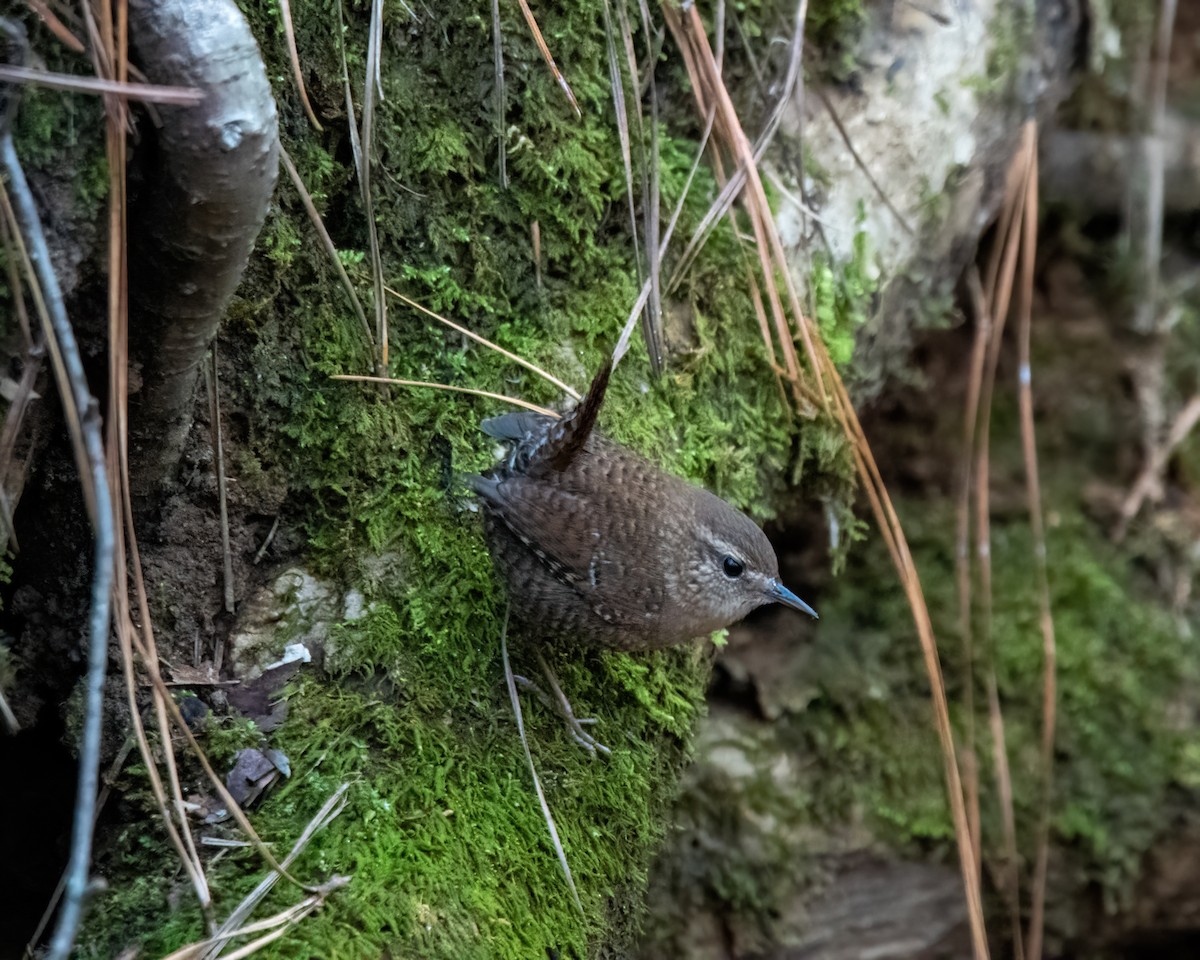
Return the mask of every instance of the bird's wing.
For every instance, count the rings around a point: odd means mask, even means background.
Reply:
[[[611,623],[623,622],[619,612],[629,606],[628,591],[648,582],[658,589],[658,578],[648,578],[637,558],[633,558],[634,569],[630,568],[631,557],[611,554],[604,542],[597,522],[604,509],[591,498],[583,498],[556,486],[518,475],[502,479],[479,478],[475,484],[476,491],[486,502],[491,515],[499,521],[533,553],[559,581],[577,591],[600,617]]]
[[[548,484],[517,475],[501,479],[475,478],[472,485],[488,506],[489,512],[553,571],[557,577],[573,585],[582,586],[589,582],[587,571],[599,542],[598,535],[592,536],[584,501],[579,497]]]
[[[614,529],[615,504],[592,492],[584,497],[558,483],[545,483],[521,474],[500,479],[475,477],[474,486],[494,521],[500,522],[529,549],[558,581],[575,590],[600,618],[610,624],[637,631],[646,629],[645,618],[657,616],[664,604],[666,584],[653,546],[635,550],[622,548],[630,542],[630,530]],[[602,536],[601,527],[610,531],[610,536]]]

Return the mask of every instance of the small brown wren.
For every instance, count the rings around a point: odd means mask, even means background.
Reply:
[[[765,535],[747,516],[711,493],[670,474],[594,429],[612,370],[611,360],[596,375],[586,396],[571,414],[560,420],[538,413],[512,412],[483,421],[482,428],[489,435],[512,444],[508,458],[488,477],[472,477],[471,484],[481,499],[491,555],[507,587],[513,615],[526,639],[557,645],[572,642],[623,650],[643,650],[681,644],[732,624],[763,604],[779,602],[816,617],[815,611],[779,582],[777,557]]]

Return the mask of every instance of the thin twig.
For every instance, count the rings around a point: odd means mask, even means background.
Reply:
[[[1038,151],[1036,147],[1037,127],[1031,119],[1030,171],[1025,199],[1024,228],[1018,308],[1019,399],[1022,443],[1026,473],[1028,507],[1034,543],[1034,560],[1039,600],[1039,620],[1043,642],[1043,695],[1041,753],[1041,797],[1036,839],[1036,855],[1026,949],[1027,960],[1041,960],[1044,929],[1044,917],[1050,843],[1049,837],[1054,780],[1054,750],[1057,708],[1056,639],[1049,584],[1047,549],[1038,466],[1032,389],[1031,354],[1032,303],[1036,254],[1038,198]]]
[[[293,71],[293,77],[305,111],[314,129],[319,132],[323,132],[323,128],[317,118],[308,98],[301,67],[290,6],[290,0],[279,0],[280,13],[282,20],[289,57]]]
[[[461,334],[479,343],[524,367],[558,388],[578,402],[581,398],[580,394],[567,384],[530,362],[472,331],[427,308],[390,287],[385,287],[385,291],[407,305],[434,319]]]
[[[915,237],[915,230],[897,208],[878,182],[863,159],[858,153],[849,135],[828,95],[823,89],[816,88],[817,97],[821,100],[853,160],[877,194],[905,232]]]
[[[501,653],[506,683],[516,722],[519,736],[542,812],[562,871],[572,896],[573,901],[581,916],[584,912],[565,852],[553,816],[546,799],[533,761],[524,726],[523,716],[507,649],[507,633],[509,618],[509,610],[507,605],[501,635]]]
[[[329,379],[373,383],[410,387],[427,388],[454,392],[499,400],[541,414],[557,418],[559,415],[553,411],[519,399],[488,391],[431,382],[362,375],[334,375]]]
[[[182,106],[196,106],[204,101],[204,92],[196,88],[114,81],[99,78],[55,73],[3,63],[0,67],[0,82],[22,83],[75,92],[112,96],[141,101]]]
[[[492,0],[491,5],[493,33],[494,85],[493,93],[494,101],[494,118],[497,138],[498,172],[499,186],[506,190],[509,184],[507,170],[507,153],[506,100],[504,70],[503,41],[499,0]]]
[[[206,958],[214,958],[227,938],[250,932],[251,928],[237,929],[275,885],[280,877],[280,873],[273,870],[267,874],[239,904],[216,930],[209,944],[217,947],[205,953]],[[306,826],[282,861],[283,868],[289,867],[306,847],[313,837],[344,810],[346,803],[345,797],[349,784],[343,783],[326,801]]]
[[[262,544],[256,552],[252,562],[255,565],[259,564],[273,541],[280,524],[280,515],[276,515],[270,528]]]
[[[53,373],[60,388],[67,382],[68,376],[62,354],[53,332],[49,309],[39,281],[33,258],[21,234],[21,226],[4,181],[0,179],[0,212],[9,224],[11,237],[24,273],[29,282],[28,286],[40,324],[42,340],[46,345]],[[79,452],[82,448],[82,432],[78,411],[68,394],[63,403],[63,414],[81,475],[86,468],[84,461],[79,458]],[[85,502],[91,517],[93,491],[85,484],[83,491]]]
[[[534,266],[535,288],[540,292],[543,288],[542,265],[542,252],[540,222],[535,218],[530,225],[532,256]]]
[[[1200,395],[1193,395],[1177,415],[1168,433],[1167,438],[1152,451],[1121,506],[1117,525],[1113,533],[1113,539],[1119,542],[1126,534],[1130,521],[1138,514],[1146,500],[1161,483],[1163,474],[1172,453],[1190,434],[1200,420]]]
[[[11,493],[7,488],[17,440],[21,432],[30,403],[37,395],[33,390],[33,386],[41,372],[44,353],[39,341],[39,347],[26,351],[23,371],[14,396],[5,414],[3,425],[0,430],[0,513],[4,527],[4,542],[0,544],[0,553],[10,547],[14,553],[20,552],[14,524],[12,500],[18,499],[23,489],[25,472],[23,468],[16,478],[17,486]],[[24,297],[21,288],[17,286],[12,288],[16,298]]]
[[[386,373],[389,360],[388,330],[386,300],[383,292],[384,276],[376,215],[372,200],[371,177],[372,151],[376,94],[382,100],[382,87],[380,78],[383,37],[383,0],[372,0],[360,136],[361,144],[361,161],[359,176],[362,199],[367,222],[374,291],[374,303],[376,324],[375,341],[378,351],[376,359],[377,371],[381,376]]]
[[[223,564],[223,599],[226,612],[233,614],[235,610],[234,582],[229,527],[227,485],[223,446],[223,438],[221,422],[217,342],[213,341],[209,367],[206,371],[210,413],[210,433],[214,454],[214,466],[217,481],[219,514]]]
[[[25,0],[27,6],[39,16],[59,41],[74,53],[81,54],[86,51],[85,45],[68,29],[43,0]]]
[[[520,8],[537,46],[545,62],[569,101],[577,117],[582,118],[582,112],[571,88],[565,77],[559,69],[543,36],[539,26],[526,0],[517,0]]]
[[[66,897],[50,947],[50,960],[65,960],[73,946],[87,892],[99,772],[102,709],[106,675],[110,614],[109,600],[113,574],[113,520],[98,406],[88,387],[78,347],[65,308],[35,204],[16,153],[8,123],[11,109],[0,132],[0,159],[11,184],[14,212],[25,236],[50,316],[54,339],[61,354],[68,382],[58,382],[64,405],[71,403],[79,413],[83,447],[76,455],[87,469],[81,472],[81,483],[91,491],[94,546],[84,719],[81,741]]]
[[[374,336],[364,310],[353,285],[342,263],[332,239],[328,232],[311,196],[289,154],[281,143],[280,148],[280,158],[293,183],[311,221],[316,229],[324,247],[350,299],[352,307],[362,326],[367,343],[374,349]]]
[[[1156,332],[1160,310],[1160,282],[1162,253],[1165,176],[1164,141],[1164,123],[1170,56],[1177,2],[1173,0],[1161,0],[1151,68],[1149,114],[1151,118],[1150,135],[1144,138],[1143,148],[1147,166],[1145,173],[1145,197],[1140,206],[1145,218],[1141,249],[1141,264],[1146,291],[1137,300],[1134,329],[1143,333]],[[1137,179],[1131,177],[1131,188]]]
[[[13,307],[16,313],[19,327],[27,350],[33,347],[33,334],[24,298],[18,265],[18,256],[12,240],[12,231],[15,224],[9,215],[0,219],[0,244],[3,248]]]

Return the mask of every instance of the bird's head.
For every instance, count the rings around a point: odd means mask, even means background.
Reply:
[[[769,603],[781,603],[816,618],[818,613],[780,582],[777,556],[766,536],[753,521],[729,504],[706,491],[699,490],[691,530],[693,538],[687,572],[687,588],[695,611],[704,621],[705,628],[711,631],[735,623],[756,608]]]

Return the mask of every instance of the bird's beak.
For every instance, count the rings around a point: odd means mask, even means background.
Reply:
[[[816,619],[820,619],[815,610],[792,592],[777,579],[771,581],[766,594],[772,601],[780,603],[805,613]]]

